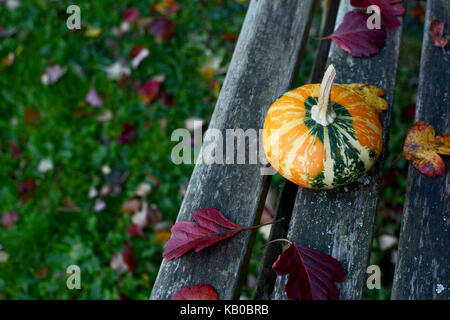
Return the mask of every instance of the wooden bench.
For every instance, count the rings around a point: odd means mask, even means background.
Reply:
[[[229,128],[261,129],[267,110],[273,101],[294,86],[317,0],[252,0],[250,4],[232,60],[209,127],[224,131]],[[275,218],[285,217],[284,221],[272,227],[270,239],[285,238],[330,254],[341,262],[347,279],[338,285],[341,299],[361,299],[367,276],[366,271],[370,251],[378,197],[381,186],[385,149],[375,167],[359,181],[345,187],[327,191],[317,191],[301,188],[285,180],[280,196]],[[410,166],[407,192],[392,297],[396,299],[450,299],[450,294],[450,234],[449,175],[433,179],[425,177]],[[218,207],[234,223],[249,226],[259,221],[271,178],[260,174],[261,164],[196,164],[177,221],[192,220],[191,213],[200,208]],[[182,286],[206,283],[213,286],[221,299],[238,299],[255,237],[255,232],[243,232],[198,253],[189,253],[178,259],[162,262],[150,299],[167,299]],[[383,88],[390,107],[382,116],[384,148],[388,141],[402,31],[402,27],[388,31],[387,45],[378,54],[368,58],[354,58],[330,41],[321,41],[310,81],[318,84],[327,65],[333,63],[338,71],[337,83],[368,83]],[[441,50],[433,46],[428,31],[430,21],[436,17],[450,25],[449,4],[447,0],[428,0],[426,14],[416,119],[428,122],[440,133],[450,132],[448,61],[443,59]],[[266,250],[254,299],[286,299],[284,288],[286,277],[277,277],[270,267],[281,252],[281,245],[270,245]],[[346,1],[332,1],[320,34],[329,34],[352,7]]]

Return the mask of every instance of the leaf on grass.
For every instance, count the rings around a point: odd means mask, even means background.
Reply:
[[[9,140],[8,145],[10,148],[12,152],[14,158],[19,158],[21,155],[21,153],[19,149],[15,143],[11,141],[10,142]]]
[[[44,73],[41,77],[41,81],[44,85],[48,85],[56,83],[66,72],[67,71],[67,67],[62,67],[59,65],[54,65],[52,66],[47,66]]]
[[[161,15],[168,16],[173,14],[179,11],[180,7],[178,3],[174,0],[163,0],[153,4],[151,7],[151,11],[155,13],[157,13]]]
[[[170,239],[171,235],[170,231],[166,230],[158,230],[160,231],[156,231],[156,234],[155,239],[156,243],[160,246],[162,246]]]
[[[143,47],[133,47],[130,53],[130,56],[134,57],[133,58],[131,62],[132,67],[135,69],[137,69],[143,60],[149,56],[150,52],[147,48]]]
[[[175,23],[171,20],[165,17],[155,18],[147,27],[147,32],[155,37],[156,40],[160,42],[163,41],[167,40],[171,38],[175,27]]]
[[[407,134],[403,148],[403,156],[412,162],[413,166],[423,174],[429,177],[434,177],[437,175],[445,175],[445,164],[442,158],[437,154],[450,155],[450,134],[444,134],[440,136],[436,136],[434,128],[430,125],[422,121],[417,121],[411,128]]]
[[[102,107],[103,105],[103,101],[102,99],[94,87],[91,87],[87,94],[86,93],[85,101],[90,105],[93,107]]]
[[[88,26],[84,34],[86,37],[91,38],[97,38],[101,36],[102,32],[102,28],[98,27],[96,27]]]
[[[397,17],[398,16],[403,14],[405,10],[399,3],[403,0],[351,0],[351,5],[358,8],[367,9],[370,5],[375,5],[379,7],[382,21],[387,28],[391,29],[395,29],[400,26],[400,22]]]
[[[279,257],[272,267],[275,273],[281,276],[288,275],[288,280],[285,287],[286,296],[290,299],[311,300],[324,300],[331,299],[335,300],[339,299],[339,291],[334,282],[340,282],[344,281],[345,275],[342,269],[339,261],[324,253],[308,247],[293,243],[287,240],[281,239],[288,242],[290,245]]]
[[[434,19],[430,24],[430,29],[429,31],[432,38],[434,42],[434,46],[442,48],[445,54],[445,48],[448,42],[447,38],[443,37],[444,29],[444,24],[441,20],[437,19]]]
[[[139,9],[138,9],[134,7],[129,7],[131,8],[126,9],[123,14],[123,21],[128,23],[132,23],[136,21],[140,18],[141,15]]]
[[[359,83],[355,83],[351,84],[340,84],[339,86],[343,87],[357,95],[365,101],[367,105],[373,109],[379,114],[388,109],[388,102],[384,99],[380,97],[384,95],[384,91],[382,89],[375,86]]]
[[[19,217],[17,213],[18,212],[10,211],[12,212],[7,212],[2,215],[2,223],[4,227],[8,228],[15,224],[18,221]]]
[[[32,197],[37,186],[37,181],[34,179],[29,178],[19,182],[18,185],[17,189],[20,196],[21,202],[24,203],[28,202]]]
[[[137,91],[142,100],[145,104],[150,104],[158,95],[161,87],[165,79],[165,75],[157,75],[159,76],[155,76],[150,79],[140,87]]]
[[[360,57],[361,56],[369,56],[379,52],[379,47],[385,46],[386,32],[384,28],[378,29],[368,29],[366,24],[367,18],[366,14],[359,12],[348,12],[344,17],[343,23],[337,28],[335,32],[328,36],[318,39],[331,39],[337,43],[343,50],[354,56]]]
[[[144,235],[143,231],[141,227],[137,225],[126,226],[126,232],[131,235],[139,237],[143,237]]]
[[[122,205],[121,210],[125,212],[125,213],[132,214],[140,210],[141,206],[141,202],[137,199],[131,199],[129,200],[128,200]]]
[[[137,131],[136,131],[135,127],[134,127],[128,123],[124,123],[121,135],[117,138],[117,141],[121,144],[128,144],[132,142],[136,139],[137,135]]]
[[[196,222],[184,221],[178,222],[171,228],[172,238],[168,241],[164,247],[163,257],[169,260],[179,257],[192,250],[198,252],[207,247],[213,244],[233,236],[242,231],[249,228],[235,224],[230,221],[218,210],[214,208],[202,209],[195,211],[192,215]]]
[[[137,266],[137,260],[135,257],[134,251],[129,241],[124,241],[124,247],[122,252],[122,256],[126,266],[127,266],[129,271],[132,273],[136,270]]]
[[[218,300],[218,296],[216,291],[211,285],[205,284],[200,283],[192,286],[193,287],[185,286],[180,289],[172,295],[172,300]]]

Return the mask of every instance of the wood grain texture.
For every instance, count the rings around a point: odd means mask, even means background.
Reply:
[[[375,85],[385,90],[385,98],[389,104],[389,110],[382,115],[384,149],[374,168],[358,181],[345,187],[327,191],[316,191],[299,187],[287,237],[292,241],[330,254],[341,262],[346,275],[346,281],[338,285],[340,292],[340,299],[361,299],[366,277],[366,269],[372,241],[372,234],[379,190],[381,184],[385,150],[388,140],[391,114],[394,98],[395,86],[402,31],[401,27],[395,30],[388,30],[387,45],[376,55],[369,58],[355,58],[345,52],[333,43],[330,50],[329,63],[333,63],[337,71],[336,83],[352,83],[359,82]],[[278,277],[272,299],[286,299],[284,288],[286,281],[286,277]],[[336,26],[341,23],[345,14],[353,9],[347,1],[341,1],[338,14]]]
[[[422,175],[410,164],[408,173],[407,190],[400,236],[398,259],[396,267],[392,296],[393,299],[450,299],[450,192],[449,173],[442,177],[430,178]],[[418,93],[415,117],[415,121],[421,120],[432,125],[438,134],[450,133],[450,68],[449,49],[446,57],[441,49],[433,46],[433,41],[429,35],[429,24],[435,17],[445,22],[445,34],[449,35],[450,17],[450,3],[446,0],[428,0],[427,5],[421,61]],[[447,157],[446,166],[447,172],[450,164]]]
[[[315,1],[311,0],[300,1],[294,0],[252,0],[250,4],[228,72],[209,126],[220,130],[240,128],[244,130],[262,128],[267,109],[274,100],[289,88],[296,72],[299,58],[307,37]],[[267,192],[271,176],[262,176],[260,172],[262,165],[256,164],[213,165],[197,164],[192,175],[177,221],[192,220],[191,213],[197,209],[214,207],[222,211],[227,218],[240,225],[249,226],[259,219]],[[170,299],[171,295],[183,286],[203,283],[212,285],[218,293],[220,299],[239,299],[242,276],[245,272],[254,235],[247,231],[198,253],[190,253],[178,259],[170,261],[163,260],[150,299]]]
[[[282,188],[279,197],[274,221],[284,217],[283,221],[272,226],[270,236],[271,240],[285,237],[286,236],[294,205],[296,196],[298,190],[298,186],[288,180],[284,180]],[[265,300],[269,300],[273,291],[276,279],[276,274],[272,271],[272,266],[274,262],[282,252],[281,245],[275,244],[267,247],[264,256],[263,261],[258,278],[257,285],[253,299]],[[331,40],[324,40],[319,43],[311,74],[309,78],[311,83],[320,83],[326,66]],[[340,0],[327,0],[322,13],[322,23],[320,36],[327,36],[333,32],[336,20]]]

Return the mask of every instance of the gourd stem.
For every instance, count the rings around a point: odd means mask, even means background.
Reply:
[[[322,80],[319,91],[318,104],[312,107],[311,112],[311,116],[313,120],[322,125],[326,126],[334,122],[336,115],[329,104],[331,91],[334,79],[336,75],[336,71],[332,63],[327,69]]]

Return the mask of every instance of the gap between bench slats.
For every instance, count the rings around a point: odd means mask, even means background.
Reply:
[[[340,292],[340,299],[361,299],[366,276],[366,269],[372,241],[372,234],[377,204],[377,199],[381,184],[385,151],[388,142],[391,113],[393,105],[398,61],[402,31],[401,27],[393,31],[389,29],[386,45],[378,54],[368,58],[354,58],[333,43],[331,47],[331,52],[328,62],[335,65],[337,72],[336,83],[353,83],[358,82],[376,85],[385,91],[385,98],[389,104],[389,110],[383,113],[382,118],[384,149],[374,168],[359,181],[345,187],[327,191],[316,191],[303,188],[299,188],[291,219],[287,238],[295,242],[321,251],[330,254],[341,262],[346,275],[346,281],[338,285]],[[286,281],[286,277],[278,277],[272,299],[286,299],[284,288]],[[341,23],[345,14],[353,9],[347,1],[341,1],[336,26]]]
[[[408,173],[406,198],[403,212],[397,263],[395,272],[392,299],[450,299],[450,201],[449,197],[450,189],[449,174],[434,178],[426,177],[410,165]],[[450,132],[450,63],[449,56],[445,56],[441,48],[435,47],[429,33],[429,24],[436,17],[445,23],[445,34],[449,33],[450,19],[450,4],[448,0],[428,0],[427,5],[421,61],[418,93],[415,118],[415,122],[421,120],[432,125],[438,134]],[[450,163],[447,157],[446,166],[448,171]]]
[[[254,0],[250,4],[223,87],[210,123],[210,128],[216,128],[225,133],[225,129],[261,129],[268,107],[274,100],[290,87],[298,68],[299,56],[305,44],[308,33],[315,1],[311,0],[302,1],[292,0],[275,1],[271,0]],[[240,164],[230,165],[209,165],[197,164],[194,170],[177,221],[192,220],[191,213],[198,209],[214,207],[223,212],[225,216],[235,223],[246,226],[251,225],[259,219],[263,208],[271,176],[261,176],[260,171],[261,165]],[[163,260],[150,299],[170,299],[171,295],[183,286],[201,283],[212,285],[218,293],[220,299],[239,299],[242,276],[245,272],[254,235],[246,231],[228,240],[217,244],[198,253],[190,253],[180,258],[170,261]]]

